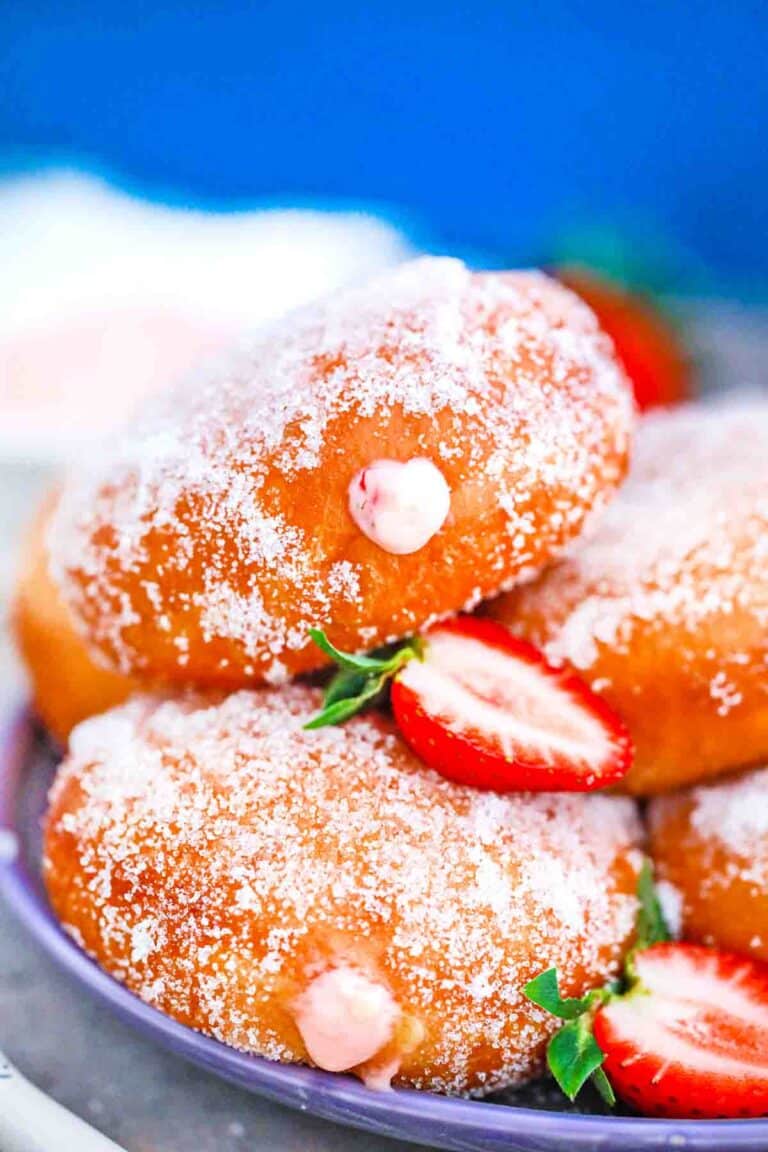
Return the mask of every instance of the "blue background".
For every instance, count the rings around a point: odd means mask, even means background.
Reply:
[[[402,3],[249,3],[166,0],[150,5],[123,0],[0,0],[0,162],[8,168],[64,159],[96,164],[129,183],[180,198],[217,204],[260,198],[371,200],[405,209],[424,221],[442,243],[478,246],[515,260],[545,252],[553,237],[587,221],[658,232],[718,276],[756,283],[768,269],[768,4],[745,0],[585,3]]]

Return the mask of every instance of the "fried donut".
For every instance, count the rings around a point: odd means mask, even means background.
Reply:
[[[578,795],[500,796],[454,785],[421,766],[383,717],[359,716],[343,727],[307,732],[301,726],[320,703],[318,691],[298,684],[281,689],[244,690],[214,702],[201,696],[165,702],[144,696],[78,727],[53,788],[45,835],[44,875],[51,902],[66,929],[98,962],[148,1003],[236,1048],[287,1062],[304,1061],[332,1070],[352,1070],[371,1083],[395,1082],[447,1092],[483,1092],[538,1072],[544,1044],[556,1021],[523,997],[523,985],[548,965],[556,965],[568,994],[579,994],[614,972],[634,926],[639,829],[633,804],[628,798]]]
[[[621,786],[637,794],[656,794],[768,758],[768,402],[746,398],[717,405],[691,405],[646,416],[640,424],[629,480],[593,531],[575,543],[565,560],[534,583],[503,596],[490,607],[490,614],[544,649],[551,661],[568,664],[580,672],[625,720],[636,745],[635,764]]]
[[[124,672],[238,687],[253,681],[276,683],[327,662],[306,634],[311,625],[324,628],[334,643],[350,651],[375,647],[482,599],[541,567],[578,532],[588,512],[605,501],[622,478],[633,412],[627,382],[591,312],[573,293],[538,273],[472,274],[456,260],[424,259],[288,317],[215,375],[170,394],[91,471],[70,486],[56,515],[51,541],[52,569],[68,603],[93,642]]]
[[[84,641],[75,629],[70,614],[49,574],[45,541],[45,536],[55,498],[51,496],[42,506],[31,526],[24,544],[11,621],[18,648],[27,672],[35,711],[51,734],[64,745],[72,728],[82,720],[123,702],[138,687],[134,681],[95,662]]]
[[[764,767],[727,780],[656,799],[649,807],[650,846],[658,877],[678,906],[681,930],[688,939],[755,956],[768,962],[768,770]]]

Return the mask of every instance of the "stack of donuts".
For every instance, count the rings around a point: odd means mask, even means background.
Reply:
[[[16,631],[40,717],[66,753],[52,788],[45,830],[44,880],[62,927],[111,974],[159,1010],[240,1050],[359,1076],[368,1084],[480,1095],[539,1075],[557,1021],[523,991],[542,970],[556,967],[562,996],[578,997],[616,977],[635,938],[638,875],[649,845],[667,918],[688,938],[768,959],[768,709],[768,402],[693,403],[637,417],[628,379],[590,309],[571,291],[538,272],[472,273],[456,260],[424,258],[285,318],[225,362],[165,396],[50,496],[30,534],[16,600]]]

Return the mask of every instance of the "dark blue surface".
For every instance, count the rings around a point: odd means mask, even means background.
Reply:
[[[348,197],[392,203],[420,214],[444,242],[482,246],[519,259],[540,253],[553,235],[582,220],[649,225],[682,245],[719,274],[757,277],[768,271],[768,11],[765,0],[684,0],[567,2],[379,3],[160,0],[144,4],[113,0],[0,0],[0,160],[7,165],[72,157],[105,167],[130,181],[196,200],[218,202],[257,197]]]

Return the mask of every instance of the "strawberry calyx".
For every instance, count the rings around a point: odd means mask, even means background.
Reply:
[[[597,1009],[614,995],[611,986],[594,989],[580,997],[562,997],[559,990],[557,968],[550,968],[528,983],[524,990],[525,995],[532,1001],[566,1023],[551,1037],[547,1047],[547,1064],[560,1089],[573,1101],[586,1081],[590,1079],[606,1104],[612,1107],[615,1103],[615,1095],[602,1067],[604,1055],[593,1035],[592,1022]]]
[[[341,724],[365,708],[377,702],[389,682],[410,660],[422,658],[423,650],[420,638],[414,637],[394,648],[385,648],[374,651],[370,656],[344,652],[333,645],[322,630],[311,627],[309,634],[314,643],[337,665],[338,670],[325,689],[322,710],[303,726],[307,730]]]
[[[606,1057],[593,1034],[593,1021],[599,1009],[612,1001],[644,994],[645,990],[637,974],[635,960],[637,953],[671,938],[654,884],[651,861],[645,859],[639,873],[637,891],[639,904],[635,927],[635,944],[626,957],[621,975],[618,979],[588,992],[580,998],[560,996],[557,968],[546,969],[523,988],[526,998],[566,1023],[549,1039],[546,1056],[549,1071],[568,1099],[573,1101],[589,1079],[606,1104],[612,1107],[616,1101],[615,1092],[602,1067]]]

